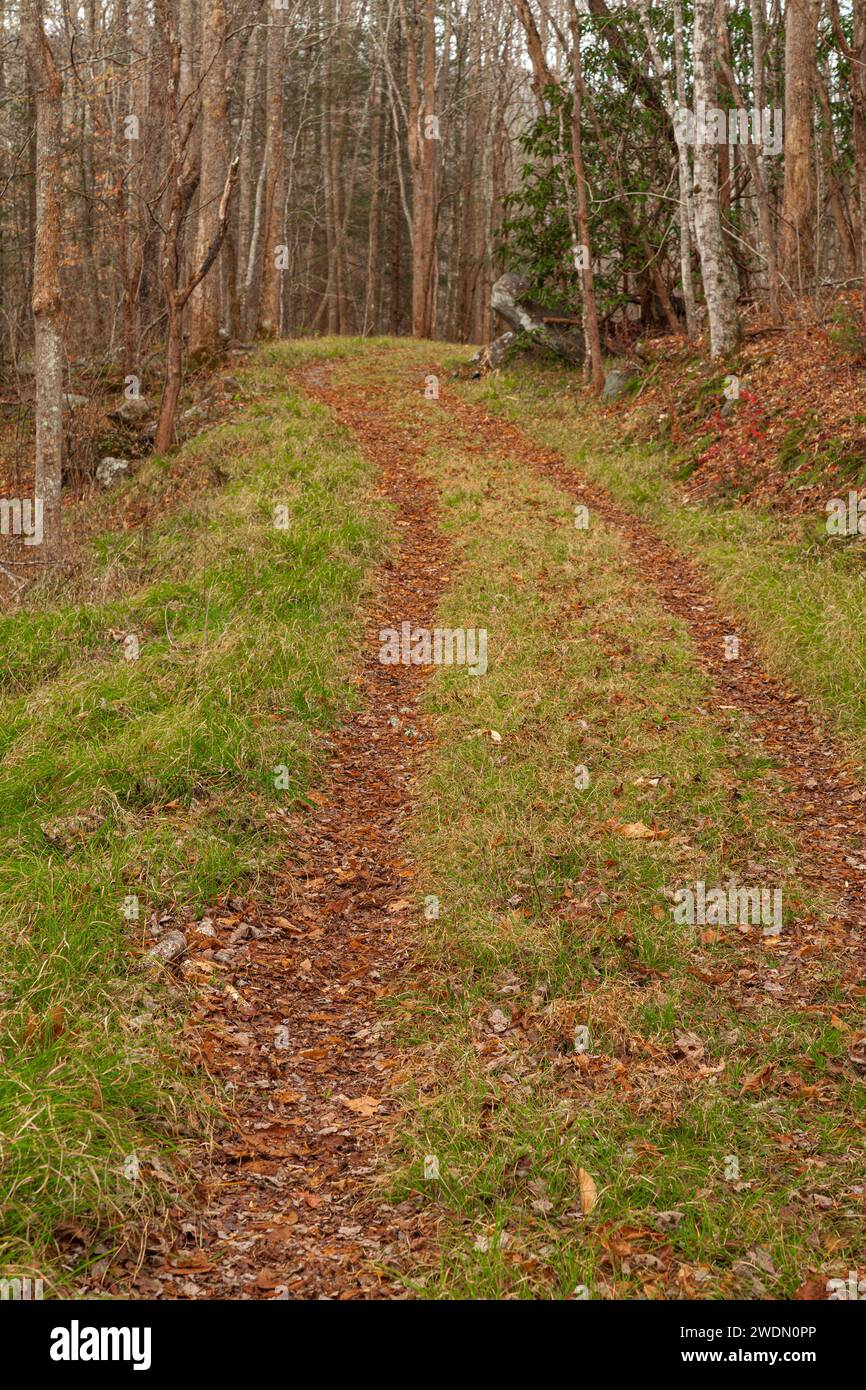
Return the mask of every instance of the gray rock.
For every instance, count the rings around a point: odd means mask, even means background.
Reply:
[[[126,399],[122,405],[110,413],[110,418],[120,423],[128,425],[135,425],[141,423],[151,412],[150,404],[145,397],[141,396],[136,398]]]
[[[155,946],[145,956],[144,963],[145,967],[152,970],[157,969],[179,957],[186,949],[187,942],[184,933],[178,930],[169,932],[159,940]]]
[[[119,477],[128,472],[130,465],[127,459],[108,456],[100,460],[95,471],[95,478],[104,487],[110,487]]]
[[[602,400],[614,400],[622,396],[639,377],[639,373],[630,369],[613,369],[607,373],[602,394]]]
[[[493,285],[491,291],[491,308],[505,320],[515,334],[522,335],[537,348],[544,350],[573,364],[583,362],[584,352],[583,336],[568,320],[557,314],[553,314],[530,294],[531,286],[527,277],[507,271]]]
[[[492,370],[500,367],[505,360],[518,335],[513,330],[508,330],[490,343],[483,347],[470,358],[470,365],[479,368],[475,375],[480,376],[483,371]]]
[[[89,404],[89,399],[81,395],[73,393],[64,393],[63,401],[66,408],[74,410],[85,407]]]

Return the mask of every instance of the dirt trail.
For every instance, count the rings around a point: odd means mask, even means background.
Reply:
[[[405,1062],[383,1022],[382,998],[400,989],[412,944],[412,866],[402,836],[412,806],[413,776],[426,731],[417,704],[424,682],[423,669],[379,664],[378,629],[404,620],[431,627],[448,572],[431,486],[414,469],[423,447],[423,428],[396,422],[406,390],[421,389],[424,377],[372,356],[369,373],[335,390],[328,367],[308,367],[297,378],[307,394],[328,406],[380,469],[382,491],[394,505],[399,543],[366,614],[367,631],[358,683],[361,707],[331,738],[329,770],[311,811],[291,818],[292,861],[282,897],[265,912],[243,902],[213,911],[214,923],[228,954],[222,989],[206,992],[193,1028],[202,1058],[217,1080],[235,1086],[237,1131],[200,1170],[202,1207],[178,1246],[153,1245],[133,1287],[136,1296],[174,1298],[405,1298],[408,1292],[398,1273],[431,1248],[433,1234],[417,1200],[391,1206],[376,1195],[377,1159],[390,1133],[394,1081]],[[838,747],[821,735],[802,700],[764,672],[743,637],[739,661],[725,661],[724,637],[737,629],[715,606],[698,571],[554,453],[537,445],[514,426],[442,389],[437,434],[463,449],[502,454],[536,469],[625,534],[648,581],[668,610],[687,622],[715,687],[718,706],[743,711],[753,720],[754,735],[777,763],[790,790],[776,809],[802,845],[800,875],[832,895],[836,912],[827,920],[797,922],[776,955],[779,971],[803,1006],[826,1008],[819,965],[825,951],[850,955],[849,981],[862,963],[866,873],[866,802]],[[862,1066],[862,1035],[852,1034],[851,1065]]]
[[[193,1025],[198,1051],[213,1076],[234,1088],[236,1130],[197,1174],[203,1205],[180,1246],[153,1248],[135,1282],[135,1296],[171,1298],[402,1298],[407,1292],[393,1275],[419,1235],[416,1205],[388,1206],[373,1194],[377,1151],[389,1127],[389,1089],[401,1060],[384,1025],[379,999],[397,988],[411,947],[412,871],[402,844],[403,827],[411,807],[413,770],[426,733],[416,706],[425,676],[417,667],[380,664],[378,629],[408,619],[429,626],[447,575],[443,543],[437,530],[431,489],[413,472],[413,449],[376,414],[374,396],[361,403],[331,389],[329,371],[319,365],[299,374],[305,393],[329,406],[355,435],[380,470],[382,494],[393,504],[399,541],[366,614],[366,635],[358,681],[361,708],[332,735],[327,778],[313,797],[315,809],[291,818],[292,860],[285,885],[267,912],[236,902],[211,914],[222,945],[229,945],[229,967],[220,978],[230,989],[206,992]]]

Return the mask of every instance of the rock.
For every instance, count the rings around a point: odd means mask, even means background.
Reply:
[[[186,949],[187,942],[184,933],[178,930],[167,932],[147,954],[144,961],[145,967],[149,969],[159,969],[164,965],[178,958]]]
[[[479,351],[471,360],[472,365],[478,366],[478,374],[501,365],[511,348],[524,341],[528,347],[561,358],[572,364],[582,363],[585,351],[582,331],[566,317],[554,314],[530,295],[531,284],[524,276],[508,271],[496,281],[491,290],[491,307],[509,324],[509,330]]]
[[[89,403],[89,398],[73,393],[64,393],[63,400],[64,406],[68,409],[74,410],[86,407]]]
[[[109,418],[125,425],[136,425],[141,423],[151,412],[150,404],[144,396],[126,399],[123,404],[109,414]]]
[[[639,379],[639,373],[633,370],[627,369],[613,369],[607,373],[601,399],[606,400],[615,400],[624,394],[634,382]]]
[[[508,271],[494,283],[491,292],[491,306],[508,324],[515,334],[524,335],[533,345],[574,364],[582,363],[585,352],[583,335],[578,326],[571,327],[530,295],[530,282],[523,276]]]
[[[507,356],[509,351],[517,340],[517,334],[509,330],[481,349],[470,358],[470,364],[478,368],[475,375],[480,376],[486,371],[493,370],[501,366]]]
[[[95,471],[95,478],[104,487],[109,487],[122,475],[128,472],[130,466],[128,460],[121,458],[108,456],[100,460]]]

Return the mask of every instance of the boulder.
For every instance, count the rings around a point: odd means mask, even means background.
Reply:
[[[602,393],[602,400],[615,400],[627,392],[633,383],[639,379],[639,373],[629,368],[615,368],[607,373]]]
[[[64,405],[67,409],[74,410],[86,407],[89,403],[89,399],[81,395],[69,392],[71,393],[64,393],[63,400]]]
[[[109,418],[124,425],[139,425],[151,412],[151,406],[144,396],[126,399],[120,407],[110,413]]]
[[[107,456],[100,460],[95,471],[95,479],[104,487],[110,487],[119,477],[128,472],[130,466],[128,460],[122,458]]]
[[[509,325],[509,330],[480,351],[471,361],[480,365],[494,367],[500,365],[511,348],[521,339],[528,346],[560,358],[574,365],[582,363],[585,351],[582,329],[569,316],[556,314],[530,296],[530,282],[525,277],[508,271],[496,281],[491,290],[491,306]]]

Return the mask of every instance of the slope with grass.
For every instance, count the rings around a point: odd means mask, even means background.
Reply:
[[[286,379],[296,355],[275,347],[243,379],[250,402],[235,421],[190,442],[175,459],[152,459],[125,492],[127,514],[148,524],[100,530],[100,499],[80,527],[91,536],[64,579],[30,592],[26,602],[0,620],[2,667],[0,823],[0,974],[3,1070],[0,1079],[0,1263],[5,1274],[38,1273],[56,1287],[124,1238],[143,1245],[148,1227],[175,1201],[180,1175],[170,1155],[206,1131],[210,1088],[178,1067],[183,995],[137,969],[143,951],[161,933],[197,918],[210,904],[266,881],[284,852],[284,813],[302,800],[322,765],[321,736],[348,707],[356,612],[373,560],[382,554],[386,521],[369,466]]]

